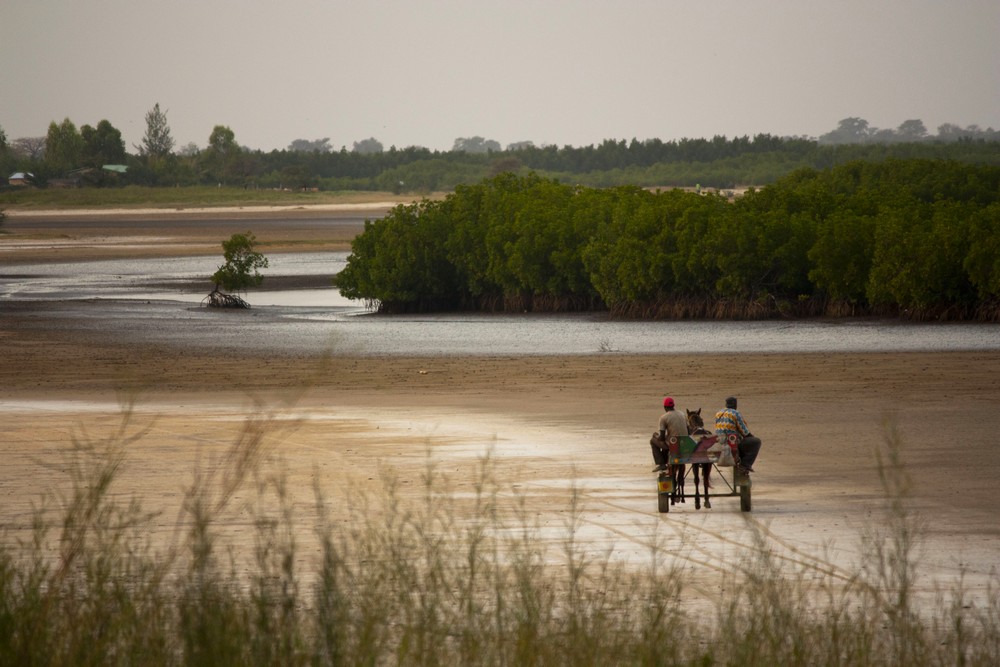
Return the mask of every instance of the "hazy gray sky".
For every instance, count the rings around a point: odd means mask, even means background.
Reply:
[[[329,137],[335,148],[372,136],[388,146],[450,150],[456,137],[482,136],[505,145],[516,141],[581,146],[611,139],[734,136],[761,133],[817,136],[837,127],[838,120],[855,115],[880,128],[894,128],[907,119],[920,118],[933,134],[941,123],[1000,128],[1000,0],[705,0],[522,1],[518,0],[325,0],[0,0],[0,125],[10,138],[45,135],[49,123],[68,117],[78,127],[105,119],[121,130],[130,152],[145,132],[145,114],[157,101],[165,111],[178,148],[192,141],[204,147],[215,124],[231,127],[239,144],[265,150],[287,147],[293,140]]]

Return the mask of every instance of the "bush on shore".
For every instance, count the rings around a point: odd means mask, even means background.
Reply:
[[[617,317],[753,319],[787,317],[888,315],[917,320],[970,319],[996,321],[1000,314],[1000,167],[927,160],[889,160],[882,163],[853,162],[823,171],[801,170],[732,201],[718,195],[672,190],[654,192],[631,185],[598,190],[568,185],[534,175],[502,174],[474,185],[462,186],[441,200],[398,206],[355,238],[347,266],[335,279],[343,294],[389,313],[441,310],[508,310],[525,311],[606,310]]]

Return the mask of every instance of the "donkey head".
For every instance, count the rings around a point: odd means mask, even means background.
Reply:
[[[704,422],[701,416],[702,409],[700,408],[696,410],[686,410],[687,416],[687,423],[690,431],[693,432],[699,429],[704,429]]]

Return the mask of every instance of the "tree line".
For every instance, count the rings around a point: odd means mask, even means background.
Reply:
[[[176,150],[165,111],[157,105],[146,114],[146,134],[129,152],[118,129],[105,120],[78,128],[70,119],[50,123],[47,136],[8,140],[0,127],[0,169],[5,177],[16,171],[28,173],[38,187],[70,179],[77,185],[105,186],[142,185],[148,186],[221,185],[255,188],[383,191],[425,193],[448,190],[505,172],[538,174],[564,182],[594,187],[627,185],[694,186],[721,188],[767,185],[799,168],[823,169],[855,160],[882,160],[892,158],[946,159],[979,164],[1000,164],[1000,132],[942,124],[936,136],[929,135],[920,120],[905,121],[897,130],[878,130],[859,118],[842,119],[837,129],[815,139],[759,134],[755,136],[632,140],[609,139],[587,146],[537,146],[529,141],[513,143],[501,150],[499,142],[478,137],[457,138],[451,151],[434,151],[416,146],[385,149],[375,137],[355,142],[352,150],[333,150],[329,138],[292,141],[287,149],[266,152],[242,146],[229,126],[214,125],[204,148],[191,144]],[[105,169],[107,165],[123,165],[127,171]]]
[[[531,311],[608,310],[613,316],[645,318],[759,318],[783,316],[889,315],[918,319],[959,319],[1000,320],[1000,167],[941,160],[891,159],[878,162],[856,161],[822,170],[801,169],[734,200],[676,189],[652,191],[629,185],[603,188],[569,185],[535,174],[504,173],[471,185],[461,185],[445,199],[395,207],[381,220],[367,221],[336,283],[345,296],[366,301],[376,311],[390,313],[447,310]]]
[[[837,128],[820,136],[818,142],[828,144],[883,143],[906,143],[932,140],[944,142],[966,140],[980,140],[995,141],[1000,139],[1000,131],[975,125],[963,127],[948,122],[938,126],[936,135],[930,135],[924,123],[919,119],[906,120],[894,129],[873,127],[867,120],[857,117],[850,117],[840,120]]]

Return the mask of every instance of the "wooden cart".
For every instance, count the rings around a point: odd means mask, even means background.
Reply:
[[[692,474],[694,464],[709,464],[716,474],[712,475],[713,489],[703,492],[705,498],[739,497],[741,512],[751,512],[751,490],[752,484],[749,476],[737,465],[727,466],[721,464],[723,447],[728,447],[736,459],[737,437],[733,436],[722,442],[716,435],[697,436],[683,435],[685,436],[670,436],[667,440],[669,466],[667,470],[660,471],[657,478],[658,496],[658,510],[662,513],[669,513],[671,505],[686,501],[686,483],[679,489],[673,474],[677,466],[683,466],[683,478],[685,482]]]

